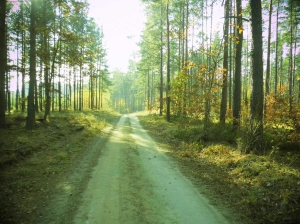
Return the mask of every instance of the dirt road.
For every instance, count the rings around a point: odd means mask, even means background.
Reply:
[[[135,115],[124,115],[120,120],[112,132],[94,169],[86,189],[83,193],[81,202],[74,218],[72,222],[80,224],[84,223],[88,224],[105,223],[211,223],[228,223],[228,221],[213,207],[208,202],[179,171],[175,163],[169,158],[165,154],[149,136],[141,126]]]

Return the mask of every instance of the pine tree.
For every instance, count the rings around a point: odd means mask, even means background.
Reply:
[[[263,150],[263,105],[264,100],[263,85],[263,62],[262,51],[263,47],[262,42],[262,7],[261,0],[250,0],[251,13],[251,17],[252,39],[253,44],[252,47],[252,78],[253,82],[252,87],[251,101],[250,120],[251,138],[251,144],[249,150],[258,152],[258,153],[262,154]]]
[[[31,19],[30,28],[30,68],[29,79],[30,79],[29,83],[28,102],[27,110],[26,129],[28,130],[32,130],[35,121],[35,117],[34,96],[34,91],[36,79],[36,29],[35,25],[36,17],[36,0],[31,0],[31,10],[30,21]]]
[[[6,36],[6,22],[5,24],[6,16],[6,0],[2,1],[0,1],[0,128],[6,128],[5,106],[5,75],[7,64],[6,57],[7,53]]]

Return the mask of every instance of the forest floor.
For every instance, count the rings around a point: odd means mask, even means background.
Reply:
[[[55,195],[60,195],[61,203],[70,203],[70,212],[75,209],[74,205],[78,202],[79,198],[77,196],[85,187],[89,178],[89,174],[97,163],[100,151],[91,147],[99,140],[98,135],[107,127],[112,127],[119,119],[120,115],[107,111],[97,111],[93,112],[52,112],[48,122],[36,122],[34,130],[30,131],[25,130],[26,113],[18,113],[7,116],[10,128],[5,130],[0,130],[0,217],[1,223],[34,223],[34,219],[38,218],[45,219],[38,223],[46,223],[48,215],[40,212],[48,208],[50,202]],[[74,177],[74,182],[79,187],[72,188],[65,184],[69,177],[72,173],[79,174]],[[89,160],[87,164],[81,163],[83,158]],[[44,114],[37,114],[36,118],[42,118]],[[106,138],[105,133],[102,139],[104,145]]]
[[[207,186],[206,196],[214,203],[219,203],[233,212],[246,222],[253,223],[286,223],[293,224],[300,223],[300,149],[287,149],[281,150],[277,147],[265,152],[265,155],[261,156],[253,154],[242,154],[238,148],[236,143],[232,141],[231,137],[227,136],[225,141],[221,136],[230,135],[229,131],[217,126],[212,128],[209,139],[202,139],[198,137],[202,135],[203,125],[195,124],[188,119],[179,121],[167,122],[165,118],[161,117],[156,114],[140,113],[139,118],[142,125],[155,140],[163,144],[170,149],[170,155],[178,161],[182,166],[182,172],[187,175],[191,175],[195,181],[200,181],[202,185]]]
[[[204,208],[222,223],[227,219],[231,223],[299,223],[300,218],[299,211],[300,196],[299,153],[275,151],[266,156],[242,155],[233,144],[223,143],[188,142],[177,138],[179,128],[176,122],[168,123],[162,117],[145,114],[138,115],[142,125],[157,144],[155,147],[148,142],[143,142],[145,132],[141,129],[139,134],[135,133],[139,128],[136,119],[123,119],[123,125],[118,128],[119,115],[99,110],[98,112],[75,112],[53,113],[49,122],[37,123],[34,131],[24,131],[25,115],[15,115],[10,117],[10,129],[0,131],[0,223],[85,223],[97,223],[99,213],[92,212],[94,208],[100,208],[110,202],[113,208],[113,202],[100,199],[109,194],[111,199],[119,202],[118,207],[111,210],[103,210],[102,216],[109,220],[114,212],[121,214],[113,223],[126,223],[133,214],[136,219],[130,219],[130,223],[175,223],[183,223],[183,218],[190,212],[198,214],[196,210],[182,209],[184,214],[170,212],[185,198],[191,203],[197,197],[210,203]],[[111,167],[112,175],[123,177],[117,185],[116,179],[104,173],[104,167]],[[181,198],[186,192],[178,192],[177,184],[182,189],[193,187],[186,197]],[[165,174],[165,181],[156,179],[155,173]],[[159,149],[156,151],[142,150],[145,146]],[[116,139],[114,132],[122,132],[124,136]],[[193,224],[198,216],[188,215]],[[103,186],[97,192],[93,186]],[[114,194],[114,188],[120,189],[118,194]],[[143,176],[145,169],[150,171]],[[96,180],[93,176],[102,176]],[[160,203],[155,201],[158,196]],[[116,150],[106,150],[112,147]],[[164,188],[162,194],[159,188]],[[140,203],[147,200],[147,204]],[[132,180],[130,184],[126,179]],[[194,199],[189,199],[191,194]],[[206,200],[200,195],[205,195]],[[99,200],[95,199],[98,194]]]

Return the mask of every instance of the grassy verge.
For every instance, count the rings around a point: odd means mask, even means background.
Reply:
[[[31,217],[40,206],[46,206],[46,202],[49,198],[51,188],[61,179],[68,174],[80,159],[89,149],[87,145],[102,129],[117,120],[118,115],[107,111],[97,111],[93,112],[56,112],[51,114],[48,122],[37,122],[33,131],[28,131],[24,129],[25,123],[25,115],[21,114],[14,114],[8,117],[10,121],[10,129],[0,131],[0,217],[1,223],[30,223]]]
[[[242,154],[233,141],[233,138],[228,129],[221,129],[211,130],[209,140],[201,138],[201,124],[186,125],[181,127],[179,122],[167,123],[164,118],[158,116],[144,115],[140,114],[139,118],[144,128],[158,141],[171,145],[171,154],[180,162],[188,167],[188,172],[199,180],[211,190],[211,196],[215,203],[222,203],[233,211],[237,211],[246,222],[253,223],[299,223],[300,217],[300,153],[297,151],[291,151],[274,149],[273,151],[267,152],[265,156],[259,156],[252,154]]]

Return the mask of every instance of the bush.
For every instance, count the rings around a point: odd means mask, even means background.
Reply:
[[[180,140],[188,142],[199,141],[201,137],[203,134],[201,126],[197,127],[194,127],[182,129],[177,129],[172,131],[171,133],[174,138],[180,139]]]
[[[209,131],[209,135],[208,135],[209,140],[216,141],[224,141],[229,143],[232,144],[236,142],[236,133],[234,129],[231,124],[226,124],[225,126],[215,125]]]
[[[258,122],[254,122],[251,126],[251,124],[241,127],[239,131],[239,135],[237,139],[238,149],[243,153],[247,153],[254,152],[259,153],[261,152],[256,152],[255,145],[256,142],[260,136],[260,132],[261,124]]]

